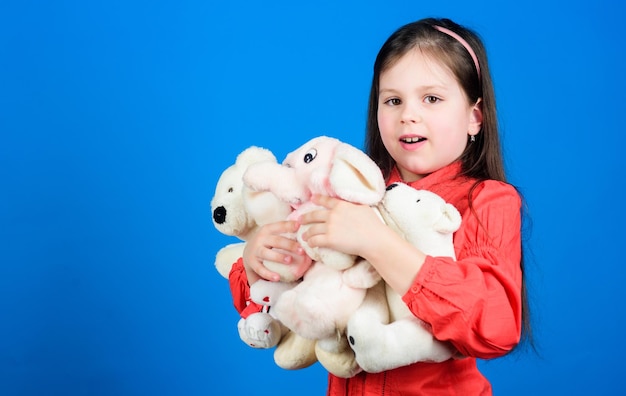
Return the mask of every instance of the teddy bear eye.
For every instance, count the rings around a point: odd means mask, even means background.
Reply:
[[[304,163],[309,163],[313,161],[316,157],[317,155],[317,151],[316,149],[312,149],[305,153],[304,158]]]
[[[232,193],[234,191],[233,187],[230,187],[228,190],[229,193]]]
[[[418,203],[422,200],[418,198],[416,201],[416,203]]]

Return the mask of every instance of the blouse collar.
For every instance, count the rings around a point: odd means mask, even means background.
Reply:
[[[405,182],[400,175],[398,168],[394,166],[389,176],[387,184],[390,184],[400,182],[407,184],[416,189],[423,189],[430,190],[434,186],[446,181],[450,181],[458,177],[461,172],[461,161],[456,161],[438,170],[437,170],[418,180],[413,182]]]

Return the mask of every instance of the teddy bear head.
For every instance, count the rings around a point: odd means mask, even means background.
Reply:
[[[211,201],[212,221],[217,230],[226,235],[238,237],[245,241],[248,235],[260,225],[286,218],[291,211],[291,207],[270,193],[253,191],[243,184],[243,176],[248,167],[253,164],[264,163],[277,164],[276,158],[269,150],[255,146],[251,146],[240,153],[237,157],[235,163],[224,170],[218,179],[214,195]]]
[[[385,223],[418,248],[430,255],[455,257],[452,240],[453,234],[461,225],[461,215],[454,206],[435,193],[425,190],[418,190],[402,183],[395,183],[388,186],[385,194],[378,208]]]

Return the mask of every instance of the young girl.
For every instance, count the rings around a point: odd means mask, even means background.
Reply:
[[[461,228],[453,235],[457,259],[427,256],[382,223],[371,208],[328,197],[315,196],[312,200],[328,209],[308,213],[296,222],[281,222],[265,226],[247,243],[243,256],[231,273],[231,288],[236,299],[246,298],[247,286],[260,278],[275,280],[277,276],[262,265],[264,259],[296,264],[305,257],[297,243],[279,235],[296,230],[301,223],[312,226],[303,236],[311,246],[327,247],[366,258],[394,290],[399,293],[412,312],[431,326],[434,337],[454,345],[460,357],[440,363],[419,363],[380,373],[361,373],[347,380],[329,375],[328,395],[491,395],[491,385],[477,369],[476,358],[487,359],[503,356],[520,342],[526,308],[523,286],[521,235],[521,199],[515,188],[506,183],[498,135],[495,99],[484,47],[477,35],[447,19],[425,19],[400,27],[383,45],[375,61],[367,124],[366,151],[380,167],[388,183],[401,182],[437,193],[458,209],[464,219]]]

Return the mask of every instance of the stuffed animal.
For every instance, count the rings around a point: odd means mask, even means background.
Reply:
[[[260,147],[252,146],[241,152],[237,157],[235,163],[223,171],[218,180],[214,195],[211,201],[212,221],[217,230],[226,235],[237,237],[244,242],[256,231],[259,226],[287,218],[292,211],[291,205],[277,198],[273,193],[252,191],[243,182],[243,176],[249,165],[263,163],[278,164],[275,156],[268,150]],[[215,265],[218,271],[223,277],[227,278],[232,265],[238,258],[242,257],[244,243],[240,242],[228,245],[217,252]],[[281,280],[289,282],[299,279],[309,266],[310,261],[301,268],[277,264],[273,269],[281,275]]]
[[[211,201],[212,218],[215,228],[223,234],[237,237],[244,242],[230,244],[220,249],[217,254],[215,264],[217,270],[223,277],[227,278],[233,263],[243,255],[243,248],[248,237],[260,226],[263,221],[268,222],[285,218],[291,212],[291,208],[271,194],[256,194],[252,196],[250,191],[243,183],[243,174],[249,165],[263,161],[276,162],[275,156],[267,149],[254,146],[248,148],[239,154],[234,163],[223,171],[218,180],[214,195]],[[238,327],[241,339],[247,344],[256,348],[269,348],[275,346],[280,339],[282,331],[278,322],[263,310],[263,305],[249,304],[242,314]],[[249,210],[254,207],[254,211]]]
[[[346,345],[345,328],[350,315],[358,308],[365,297],[367,289],[379,281],[380,277],[369,263],[359,258],[329,249],[310,248],[301,237],[306,228],[302,225],[295,236],[314,262],[299,284],[283,293],[272,308],[276,317],[293,332],[308,339],[316,340],[316,355],[321,364],[330,372],[341,377],[349,377],[361,370],[355,363],[352,350]],[[327,195],[362,204],[374,205],[379,203],[385,192],[385,184],[380,169],[365,153],[348,144],[327,136],[321,136],[310,140],[288,155],[281,165],[267,162],[251,165],[244,175],[244,183],[257,192],[270,191],[284,201],[290,203],[294,209],[289,218],[296,219],[305,212],[322,208],[313,204],[310,199],[313,194]]]
[[[310,202],[311,196],[315,194],[337,197],[352,202],[370,205],[379,203],[385,191],[385,184],[380,169],[365,153],[348,144],[327,136],[321,136],[312,139],[288,155],[281,165],[265,162],[253,165],[244,173],[244,183],[253,190],[261,192],[270,191],[284,201],[292,205],[294,209],[289,218],[296,219],[306,212],[322,208]],[[354,264],[356,257],[325,248],[310,248],[306,242],[301,237],[307,227],[299,227],[297,238],[309,256],[315,261],[321,262],[340,270],[348,268]]]
[[[363,370],[369,372],[380,372],[418,362],[441,362],[454,356],[454,349],[448,344],[435,339],[426,323],[414,316],[403,301],[401,296],[384,282],[380,282],[377,286],[368,290],[368,294],[360,308],[352,315],[347,325],[347,336],[351,347],[355,353],[356,361]],[[446,202],[437,194],[424,190],[417,190],[405,184],[391,184],[381,203],[377,207],[385,223],[426,254],[433,256],[455,257],[453,242],[453,232],[457,230],[461,223],[461,216],[454,206]]]
[[[215,266],[220,275],[227,279],[233,263],[242,256],[246,240],[261,225],[285,219],[292,211],[292,207],[269,192],[254,192],[243,184],[243,174],[251,164],[266,162],[276,163],[276,158],[268,149],[252,146],[240,153],[233,164],[223,171],[218,180],[211,205],[213,223],[217,230],[226,235],[238,237],[242,242],[230,244],[220,249],[216,256]],[[276,362],[280,366],[287,369],[301,368],[312,364],[316,361],[313,342],[289,334],[289,330],[268,312],[272,304],[284,290],[296,285],[290,282],[298,278],[311,265],[309,260],[302,268],[276,265],[274,269],[288,282],[271,282],[257,289],[256,294],[252,294],[248,305],[242,313],[237,326],[241,340],[255,348],[270,348],[278,345],[274,353]]]

